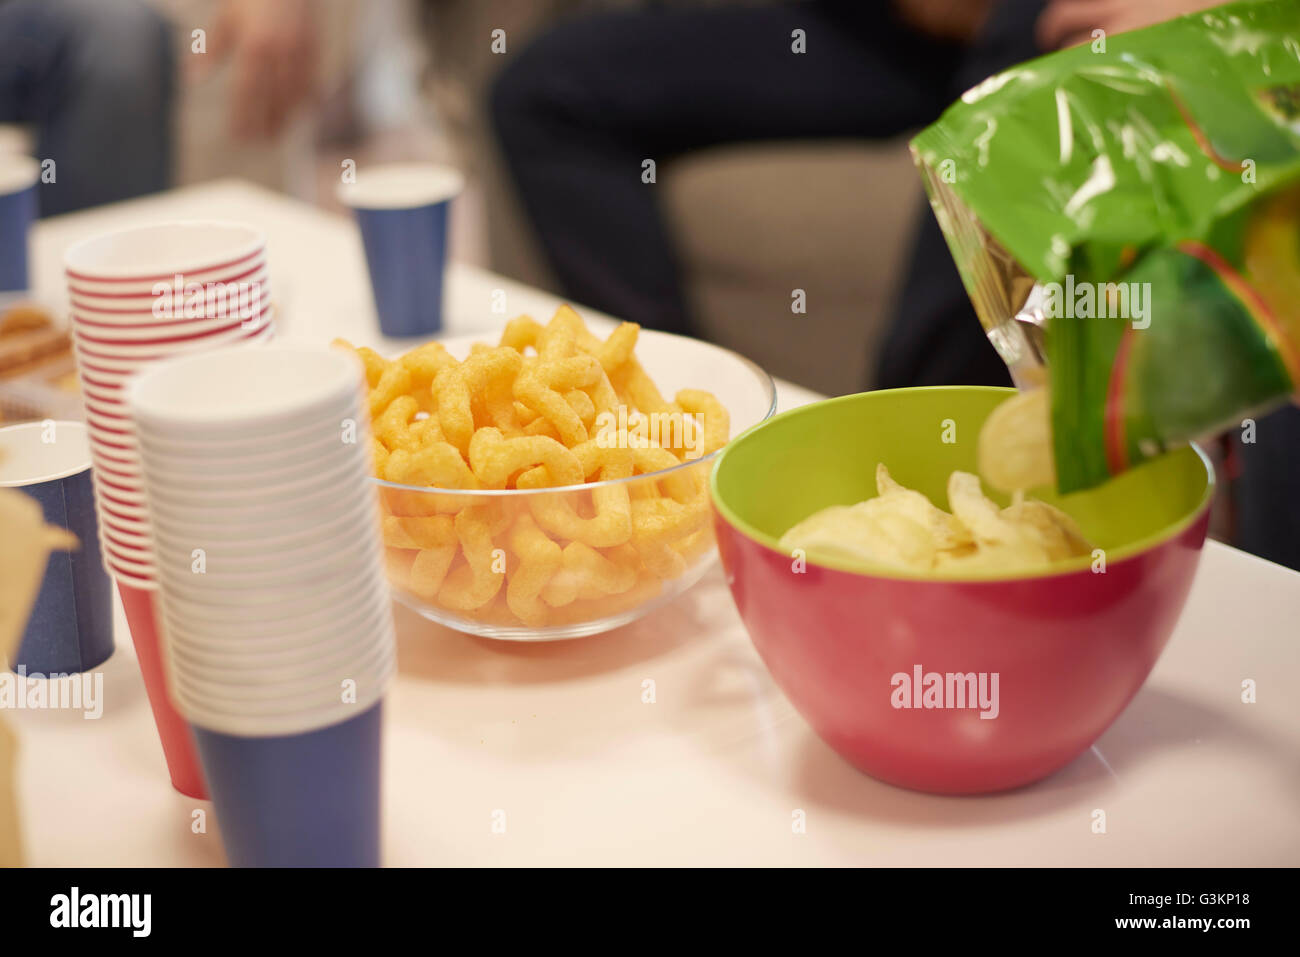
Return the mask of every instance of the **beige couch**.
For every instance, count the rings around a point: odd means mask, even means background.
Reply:
[[[774,374],[832,395],[865,389],[905,259],[921,190],[903,143],[880,146],[845,141],[781,145],[750,145],[703,153],[678,161],[665,175],[669,218],[683,254],[689,298],[706,337],[750,356]],[[807,314],[791,312],[793,289],[804,290]]]

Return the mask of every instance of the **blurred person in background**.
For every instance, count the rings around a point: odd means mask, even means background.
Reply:
[[[329,0],[220,0],[208,38],[206,55],[192,58],[192,74],[201,78],[226,63],[233,71],[227,122],[229,131],[238,141],[268,141],[280,135],[295,112],[309,102],[315,92],[320,46],[318,23],[319,5]]]
[[[36,158],[55,161],[38,193],[41,215],[53,215],[161,190],[170,183],[172,143],[172,103],[175,81],[173,48],[167,21],[141,0],[0,0],[0,123],[32,127]]]
[[[494,127],[523,204],[566,296],[650,328],[690,334],[694,330],[672,241],[656,189],[642,181],[643,161],[652,158],[659,167],[684,154],[724,144],[773,140],[893,137],[931,122],[960,94],[993,73],[1051,50],[1092,40],[1097,28],[1112,35],[1219,4],[1215,0],[895,0],[887,6],[836,0],[808,3],[626,11],[570,20],[546,31],[513,59],[496,80],[490,101]],[[870,386],[880,388],[941,384],[1010,385],[1008,373],[983,333],[928,203],[918,217],[911,253]],[[1300,480],[1293,463],[1300,446],[1300,410],[1288,407],[1260,421],[1254,445],[1229,440],[1233,543],[1279,563],[1300,569]],[[806,53],[791,49],[800,30]]]
[[[514,58],[497,79],[491,98],[492,119],[523,203],[565,293],[586,304],[651,328],[687,333],[693,330],[671,241],[654,188],[642,182],[643,160],[653,159],[659,168],[685,153],[737,142],[842,137],[884,139],[929,122],[954,98],[954,75],[965,52],[988,18],[990,0],[914,0],[892,5],[825,0],[809,3],[633,10],[569,20],[541,36]],[[1014,5],[1037,12],[1043,0],[1024,0]],[[1031,15],[1022,30],[1026,47],[1032,45]],[[793,48],[802,36],[807,53]]]
[[[0,123],[31,127],[37,159],[54,161],[54,175],[38,192],[41,215],[52,215],[159,191],[171,185],[177,150],[175,103],[185,80],[197,85],[224,67],[230,74],[224,114],[217,122],[228,149],[276,144],[294,116],[309,104],[315,91],[319,53],[318,22],[338,5],[336,0],[217,0],[199,7],[162,0],[0,0]],[[202,51],[193,49],[191,29],[205,29]]]
[[[673,248],[655,190],[642,181],[642,161],[652,158],[659,166],[690,152],[737,142],[831,138],[886,139],[929,124],[961,93],[989,75],[1064,44],[1091,38],[1092,28],[1119,32],[1212,4],[1214,0],[1053,0],[895,0],[885,5],[845,0],[816,0],[812,2],[635,10],[571,19],[540,36],[503,69],[491,94],[492,119],[519,193],[567,296],[650,328],[689,333],[693,328]],[[904,293],[908,319],[894,323],[876,375],[880,386],[942,382],[1007,383],[1007,374],[979,326],[927,205]]]

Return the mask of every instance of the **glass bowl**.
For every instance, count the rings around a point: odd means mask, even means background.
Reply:
[[[568,639],[599,633],[626,624],[674,599],[705,575],[717,557],[708,487],[708,476],[719,451],[666,468],[620,479],[541,489],[455,490],[405,485],[377,479],[388,574],[396,599],[425,617],[459,631],[497,639],[525,641]],[[636,345],[636,357],[667,398],[686,388],[710,390],[729,411],[731,438],[773,415],[777,401],[772,377],[751,361],[722,347],[679,336],[642,329]],[[462,359],[482,336],[441,340],[453,355]]]

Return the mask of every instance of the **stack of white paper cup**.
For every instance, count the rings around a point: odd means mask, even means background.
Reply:
[[[340,350],[274,344],[261,347],[234,347],[167,360],[138,375],[126,392],[139,443],[152,546],[157,559],[161,621],[170,691],[182,715],[191,723],[231,863],[250,865],[377,865],[380,704],[396,669],[390,595],[384,573],[376,491],[370,476],[371,443],[363,397],[364,373],[354,356]]]
[[[244,342],[263,342],[273,336],[272,307],[264,237],[256,230],[239,224],[212,222],[176,222],[130,229],[98,236],[70,247],[65,256],[72,332],[91,445],[102,550],[106,566],[121,584],[141,589],[154,588],[154,559],[148,547],[138,451],[124,404],[124,387],[133,375],[162,358]]]

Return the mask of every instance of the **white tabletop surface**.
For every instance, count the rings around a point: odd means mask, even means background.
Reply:
[[[750,644],[718,569],[675,603],[615,632],[569,643],[513,644],[460,635],[397,606],[400,675],[387,706],[385,766],[385,855],[388,865],[610,864],[861,865],[1298,865],[1300,854],[1300,575],[1216,543],[1208,543],[1184,616],[1146,687],[1092,750],[1043,783],[1007,794],[976,799],[927,796],[880,784],[849,767],[816,737],[774,685]],[[20,795],[28,862],[35,865],[210,865],[224,862],[216,827],[193,834],[195,803],[171,790],[124,620],[117,609],[118,652],[104,667],[106,711],[98,721],[67,711],[7,711],[20,739]],[[275,290],[286,306],[282,326],[291,338],[325,340],[340,335],[380,347],[358,233],[348,221],[241,183],[221,182],[40,223],[34,238],[35,287],[52,304],[62,297],[60,251],[83,236],[156,218],[224,218],[254,222],[267,231]],[[483,271],[458,265],[450,269],[446,308],[448,333],[492,330],[519,312],[548,317],[556,298]],[[816,398],[806,390],[780,383],[782,408]],[[1257,703],[1241,702],[1245,679],[1257,682]],[[655,681],[656,703],[642,704],[642,681]],[[506,291],[506,314],[492,313],[494,290]],[[1092,831],[1094,809],[1107,813],[1106,834]],[[797,811],[807,820],[805,834],[791,827]]]

